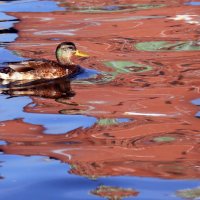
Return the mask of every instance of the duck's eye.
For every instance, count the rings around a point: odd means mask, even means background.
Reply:
[[[68,49],[73,50],[74,50],[74,47],[70,46],[69,45]]]

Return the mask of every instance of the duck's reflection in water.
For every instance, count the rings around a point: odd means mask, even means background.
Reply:
[[[67,98],[75,95],[71,88],[70,81],[65,77],[61,77],[63,78],[51,79],[45,79],[29,81],[27,80],[11,82],[6,82],[8,83],[2,82],[0,84],[0,90],[1,94],[10,95],[10,97],[21,96],[37,96],[45,98],[52,98],[54,99],[62,97],[63,98]]]

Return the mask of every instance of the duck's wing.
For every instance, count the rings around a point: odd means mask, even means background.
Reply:
[[[27,60],[29,61],[17,62],[8,63],[8,67],[14,70],[14,71],[21,72],[25,72],[40,68],[40,67],[44,67],[48,65],[52,65],[54,62],[55,61],[43,60]]]

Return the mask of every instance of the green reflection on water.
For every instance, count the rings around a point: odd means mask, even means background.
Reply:
[[[72,7],[69,9],[77,12],[94,13],[100,13],[117,12],[126,12],[139,10],[143,10],[155,8],[160,8],[166,6],[165,4],[126,4],[122,5],[118,5],[102,6],[97,6],[83,7],[85,6],[79,7]]]
[[[153,141],[158,142],[171,142],[177,140],[173,137],[165,136],[159,136],[161,137],[157,137],[153,138]]]
[[[120,73],[132,73],[130,72],[139,73],[144,72],[152,70],[152,67],[150,66],[146,66],[146,65],[133,62],[127,61],[107,61],[109,62],[104,62],[105,65],[109,67],[111,67],[115,69],[117,74]]]
[[[134,190],[135,189],[128,188],[124,188],[109,186],[102,185],[100,186],[94,190],[91,191],[91,194],[96,195],[102,197],[104,197],[110,200],[122,200],[122,198],[124,199],[126,197],[136,196],[140,193]]]
[[[177,196],[178,196],[185,199],[194,200],[200,199],[200,187],[192,189],[190,189],[180,190],[176,192]]]
[[[97,121],[98,125],[102,126],[106,126],[115,125],[120,123],[117,119],[113,118],[103,118],[99,119],[98,123]]]
[[[101,74],[98,74],[91,78],[87,79],[80,80],[76,80],[72,83],[85,84],[102,84],[107,83],[115,79],[117,75],[121,74],[134,73],[140,73],[149,71],[153,69],[153,67],[139,63],[137,63],[129,61],[104,61],[103,64],[114,69],[114,71],[112,72],[101,72]]]
[[[176,42],[168,41],[151,41],[149,42],[142,42],[135,44],[135,48],[138,50],[145,51],[196,51],[200,50],[200,43],[197,41],[174,41]]]

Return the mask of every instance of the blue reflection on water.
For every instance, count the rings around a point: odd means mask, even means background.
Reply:
[[[117,121],[119,123],[126,123],[131,121],[131,119],[125,118],[118,118]]]
[[[21,57],[6,49],[5,48],[5,43],[13,42],[18,36],[16,33],[1,33],[0,36],[0,64],[6,62],[13,62],[25,60],[25,59]],[[0,11],[0,16],[1,20],[0,25],[2,30],[7,30],[7,32],[9,28],[12,28],[14,23],[16,23],[16,21],[10,21],[8,20],[13,20],[17,19],[13,17],[8,15],[1,12]],[[0,8],[1,10],[1,6]]]
[[[200,111],[198,112],[197,112],[195,116],[200,118]]]
[[[114,5],[110,5],[112,6],[104,6],[103,8],[104,10],[113,11],[121,9],[119,8],[121,7]]]
[[[200,106],[200,98],[194,100],[192,100],[191,103],[195,105]],[[198,112],[197,112],[195,116],[198,117],[200,117],[200,111]]]
[[[0,63],[7,62],[20,61],[25,60],[24,58],[20,57],[17,55],[16,55],[12,52],[4,48],[0,48],[0,55],[1,55],[0,59]]]
[[[100,199],[94,197],[87,194],[88,191],[93,188],[94,182],[84,178],[73,175],[69,175],[66,170],[69,170],[69,166],[60,162],[55,160],[51,160],[45,161],[45,157],[37,156],[28,157],[8,155],[1,155],[0,160],[4,162],[1,168],[1,175],[4,177],[3,181],[0,181],[0,193],[1,199],[13,200],[14,199],[26,200],[45,199],[52,200],[59,199],[57,200],[76,199]],[[78,195],[76,194],[78,189]]]
[[[0,140],[0,145],[6,145],[8,143],[2,140]]]
[[[42,1],[34,0],[36,1],[30,0],[25,0],[21,1],[14,1],[7,3],[7,1],[3,1],[6,3],[1,4],[0,9],[0,11],[7,12],[46,12],[61,11],[65,9],[60,7],[55,3],[57,2],[51,1]]]
[[[126,176],[113,176],[98,178],[93,180],[67,173],[70,169],[70,166],[59,161],[55,160],[50,160],[45,157],[39,156],[33,156],[29,157],[9,155],[0,155],[0,161],[3,161],[1,169],[1,174],[4,178],[0,183],[0,195],[2,199],[13,200],[13,199],[30,200],[41,199],[56,200],[54,199],[64,200],[68,199],[73,200],[90,200],[103,199],[101,198],[90,194],[90,191],[95,190],[98,186],[103,185],[124,188],[131,188],[139,192],[138,197],[122,198],[124,199],[147,200],[177,200],[182,199],[175,196],[175,191],[191,188],[195,188],[200,185],[200,181],[196,180],[173,180],[153,178],[146,178]]]
[[[94,69],[90,69],[84,68],[80,66],[79,66],[80,68],[78,73],[74,74],[69,77],[71,81],[72,80],[81,80],[91,78],[96,76],[96,75],[101,73],[101,72]]]
[[[0,21],[6,20],[10,20],[17,19],[15,17],[8,15],[2,12],[0,12]]]
[[[195,105],[200,106],[200,98],[194,100],[192,100],[191,103]]]
[[[186,5],[196,6],[200,6],[200,2],[187,2]]]
[[[13,33],[7,33],[5,34],[0,34],[0,41],[3,42],[11,42],[15,40],[18,36],[17,34]]]
[[[28,97],[19,97],[7,99],[7,96],[0,95],[0,100],[0,110],[1,114],[0,117],[0,121],[4,121],[9,120],[18,119],[22,118],[24,122],[37,125],[42,125],[45,129],[44,133],[51,134],[58,134],[65,133],[67,132],[81,127],[86,128],[91,126],[97,122],[96,118],[82,115],[72,115],[50,114],[43,114],[31,113],[27,113],[23,111],[24,107],[32,102],[32,100]]]
[[[14,22],[15,21],[11,21],[7,20],[8,21],[0,21],[0,25],[1,29],[0,27],[1,31],[3,29],[8,29],[12,27]],[[1,42],[1,38],[0,40]],[[1,17],[1,16],[0,15],[0,17]]]

